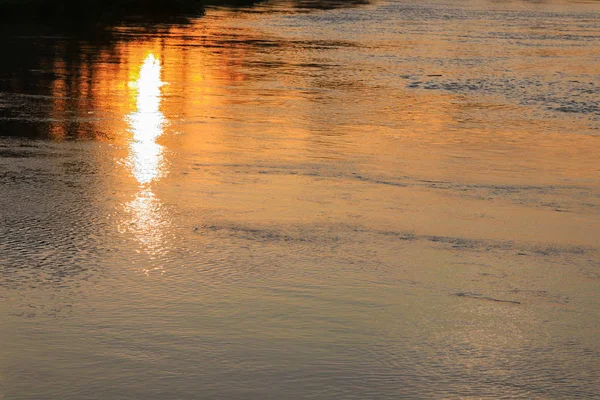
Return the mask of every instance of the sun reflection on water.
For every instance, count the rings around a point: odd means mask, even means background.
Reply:
[[[160,200],[152,190],[151,184],[165,175],[164,147],[156,141],[163,134],[167,121],[161,110],[161,87],[165,84],[161,79],[161,61],[153,54],[149,54],[141,65],[138,78],[129,82],[129,86],[136,95],[135,100],[136,108],[134,112],[128,115],[126,119],[132,136],[129,146],[128,165],[140,188],[134,199],[125,205],[125,210],[130,216],[127,226],[127,230],[134,234],[146,253],[151,256],[153,265],[146,265],[142,271],[147,274],[156,270],[162,271],[162,267],[156,257],[165,252],[165,233],[168,229],[169,222]]]
[[[164,238],[164,229],[168,228],[169,222],[165,217],[163,207],[160,201],[152,191],[148,189],[144,189],[137,193],[135,198],[126,204],[126,209],[133,217],[129,222],[129,228],[133,230],[136,234],[137,239],[143,246],[146,251],[153,255],[157,255],[162,253]]]
[[[160,61],[151,53],[145,60],[140,70],[139,79],[129,84],[137,90],[136,111],[128,116],[128,120],[133,137],[130,146],[130,160],[133,174],[141,186],[145,185],[160,177],[163,167],[163,147],[155,141],[162,135],[166,120],[160,109],[161,97],[161,87],[165,84],[161,80],[161,68]]]

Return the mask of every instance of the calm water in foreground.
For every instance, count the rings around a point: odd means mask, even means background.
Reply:
[[[213,399],[600,398],[600,2],[380,0],[354,6],[348,1],[272,1],[239,9],[215,8],[192,20],[151,26],[133,20],[96,35],[3,27],[0,75],[0,399]]]

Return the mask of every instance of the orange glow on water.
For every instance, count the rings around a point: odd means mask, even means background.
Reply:
[[[153,54],[149,54],[141,66],[138,80],[129,83],[136,91],[136,111],[127,117],[133,137],[130,144],[130,165],[133,175],[142,186],[147,184],[158,178],[162,172],[163,156],[163,147],[155,141],[163,134],[163,129],[167,119],[160,110],[161,96],[161,87],[165,84],[161,80],[161,66],[159,61]]]
[[[163,209],[160,199],[155,195],[150,186],[155,181],[166,174],[166,170],[164,166],[164,147],[156,141],[163,135],[167,120],[161,109],[162,94],[161,89],[165,83],[161,78],[162,67],[161,62],[153,53],[149,53],[145,58],[139,68],[139,72],[129,81],[130,95],[135,102],[135,111],[125,116],[131,136],[128,149],[129,153],[127,165],[141,188],[134,199],[125,204],[125,209],[129,218],[124,221],[126,230],[134,234],[144,251],[153,256],[157,256],[161,253],[164,241],[163,232],[169,224],[169,219]],[[145,268],[144,273],[149,274],[150,270]],[[161,269],[163,267],[153,267],[152,270]]]

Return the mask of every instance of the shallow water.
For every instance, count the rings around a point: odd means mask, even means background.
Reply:
[[[95,35],[36,27],[35,31],[6,27],[2,40],[7,57],[0,72],[0,399],[213,399],[590,398],[600,397],[600,284],[600,77],[600,5],[596,2],[446,1],[371,1],[267,1],[244,8],[209,8],[201,18],[150,26],[134,19]]]

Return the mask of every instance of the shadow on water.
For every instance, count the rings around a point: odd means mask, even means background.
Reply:
[[[104,135],[94,124],[94,90],[98,83],[98,70],[108,63],[120,64],[115,50],[120,44],[146,37],[159,38],[170,34],[170,30],[175,26],[181,35],[190,24],[203,16],[213,6],[244,10],[261,5],[261,11],[272,12],[295,10],[299,12],[357,6],[367,2],[363,0],[342,1],[338,0],[213,0],[197,1],[177,0],[168,2],[162,1],[143,2],[144,8],[138,0],[122,1],[84,2],[69,0],[51,2],[42,0],[31,0],[25,8],[24,3],[0,0],[0,42],[5,56],[0,64],[0,137],[80,139],[101,139]],[[223,45],[236,46],[240,43],[223,40]],[[60,135],[53,134],[59,124]]]

